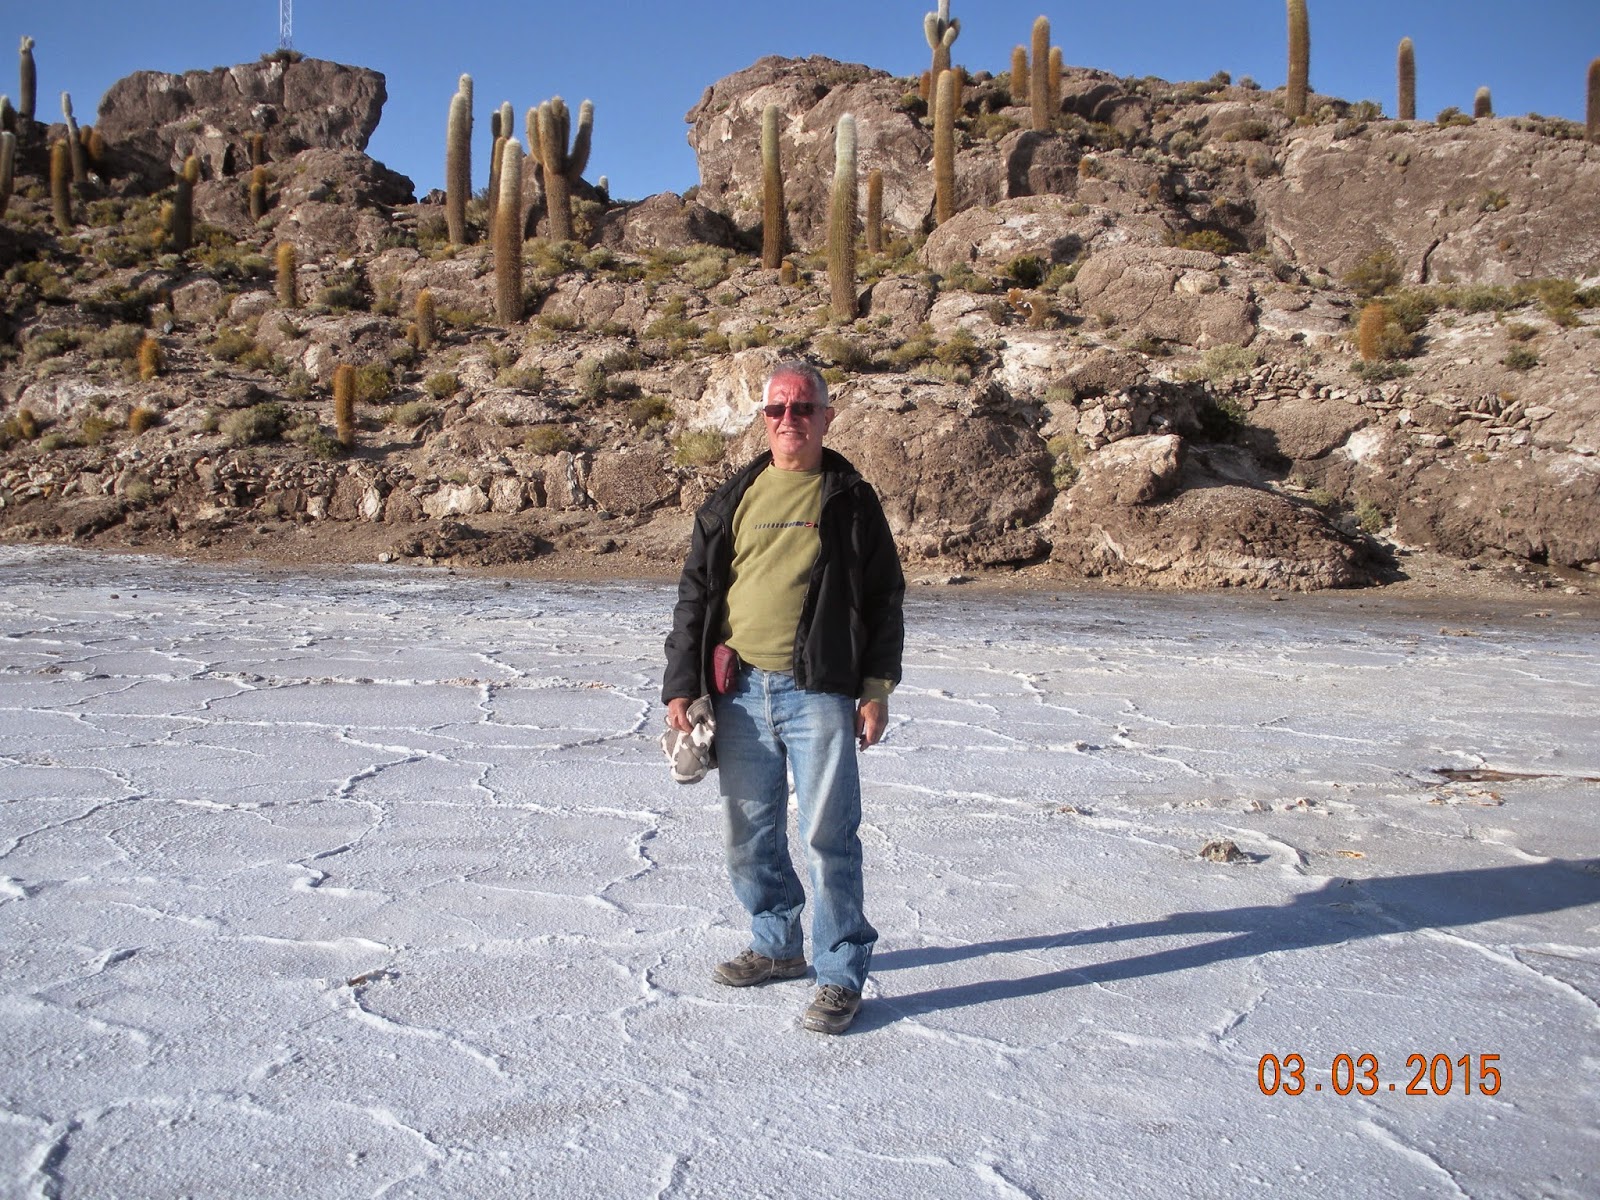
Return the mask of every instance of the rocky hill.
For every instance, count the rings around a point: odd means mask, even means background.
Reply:
[[[711,86],[687,117],[702,179],[694,191],[622,204],[579,182],[576,241],[551,242],[539,175],[529,172],[521,321],[497,322],[494,262],[479,198],[472,244],[449,244],[443,204],[363,154],[385,98],[381,75],[331,63],[281,59],[183,77],[138,73],[106,94],[66,229],[53,216],[48,147],[66,128],[20,122],[16,190],[0,219],[0,538],[179,550],[505,565],[574,550],[665,573],[680,558],[697,501],[761,443],[750,418],[763,374],[781,355],[807,354],[827,368],[841,411],[830,440],[877,482],[913,575],[1017,569],[1148,585],[1324,588],[1392,580],[1418,547],[1463,561],[1579,572],[1600,567],[1600,152],[1572,124],[1535,117],[1400,123],[1326,96],[1290,122],[1279,94],[1216,80],[1174,84],[1068,69],[1050,131],[1034,132],[1003,76],[971,79],[957,120],[956,216],[934,227],[931,125],[914,81],[831,60],[766,59]],[[837,118],[856,115],[861,172],[882,171],[887,247],[860,259],[858,320],[830,320],[824,247]],[[778,105],[791,255],[783,272],[760,267],[762,109]],[[173,173],[193,156],[194,238],[180,251],[169,233]],[[355,367],[356,425],[341,446],[330,393],[339,365]],[[251,153],[265,156],[266,213],[251,217]],[[425,291],[441,328],[432,342],[415,328]],[[282,296],[276,255],[294,252],[293,300]]]

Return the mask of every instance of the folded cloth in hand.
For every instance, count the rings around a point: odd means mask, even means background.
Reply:
[[[673,779],[680,783],[695,783],[703,779],[708,772],[717,765],[713,742],[715,726],[713,707],[709,696],[702,696],[688,706],[687,714],[693,729],[687,732],[669,727],[661,736],[660,743],[670,764]]]

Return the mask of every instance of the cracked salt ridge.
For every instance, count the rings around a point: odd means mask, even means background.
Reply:
[[[0,1175],[14,1194],[720,1194],[760,1177],[774,1196],[833,1191],[843,1169],[859,1191],[938,1195],[1087,1193],[1225,1195],[1288,1179],[1315,1195],[1362,1189],[1372,1179],[1426,1193],[1592,1195],[1596,1191],[1600,965],[1600,785],[1600,656],[1591,626],[1481,628],[1468,640],[1380,610],[1306,611],[1233,597],[1088,597],[918,601],[889,742],[865,756],[868,892],[882,941],[858,1031],[832,1041],[796,1029],[806,984],[733,991],[709,983],[707,965],[745,944],[722,874],[714,792],[669,784],[655,744],[660,653],[671,589],[550,587],[360,569],[309,578],[32,550],[0,550],[0,1010],[10,1054],[0,1090]],[[1408,1053],[1501,1054],[1500,1095],[1342,1097],[1310,1088],[1337,1053],[1373,1053],[1403,1090]],[[1262,1096],[1255,1070],[1263,1053],[1306,1056],[1307,1094]],[[1432,773],[1438,767],[1541,774],[1467,790]],[[1212,865],[1193,852],[1220,836],[1261,857],[1254,865]]]

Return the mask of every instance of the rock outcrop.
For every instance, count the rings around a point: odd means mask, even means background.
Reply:
[[[152,187],[165,186],[190,154],[199,157],[206,178],[230,176],[249,169],[250,135],[264,134],[269,156],[279,163],[308,148],[363,151],[377,125],[387,96],[385,77],[379,72],[316,59],[287,60],[273,56],[259,62],[176,75],[142,70],[117,82],[103,96],[95,123],[108,145],[134,169],[142,170]]]

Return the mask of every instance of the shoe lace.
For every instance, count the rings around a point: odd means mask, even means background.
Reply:
[[[821,987],[818,992],[817,1003],[821,1006],[836,1008],[843,1008],[847,1002],[847,990],[840,985],[829,984]]]

